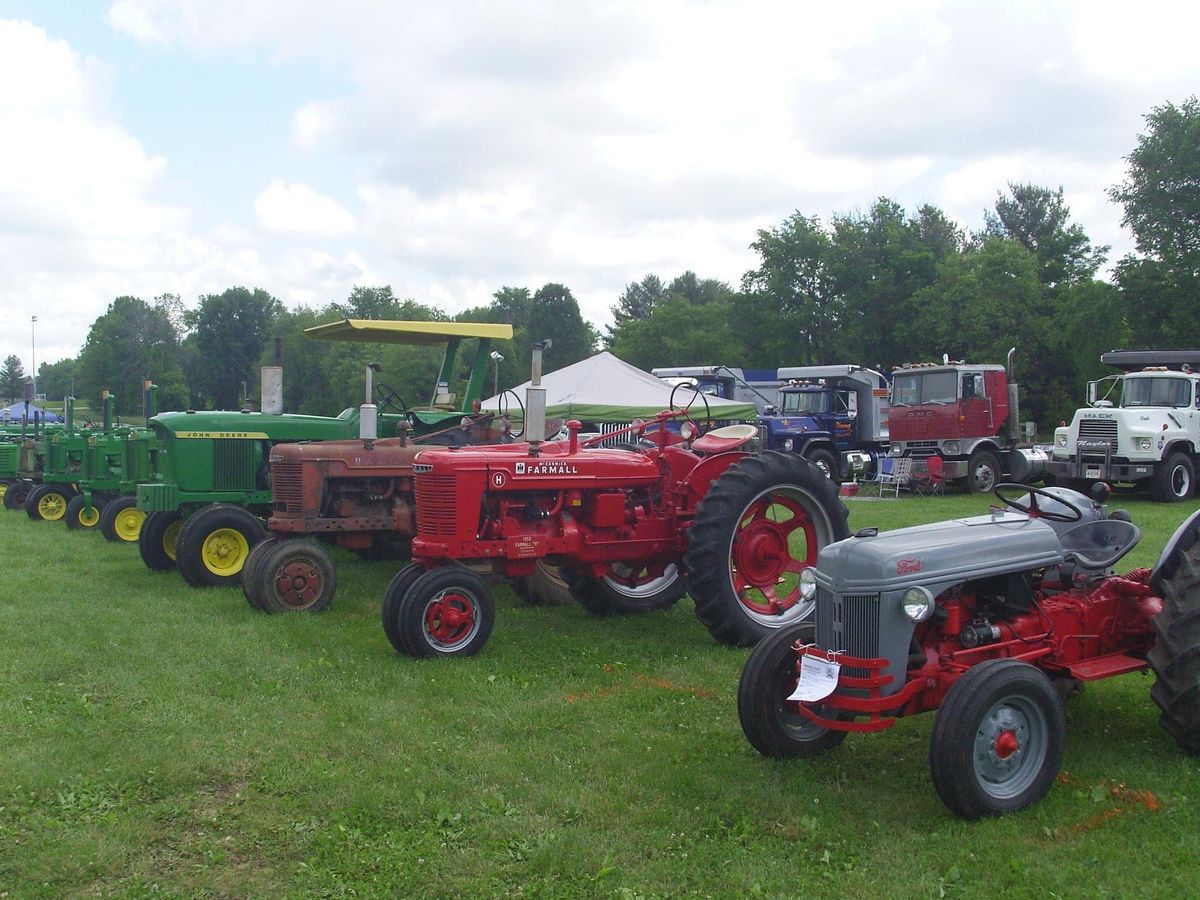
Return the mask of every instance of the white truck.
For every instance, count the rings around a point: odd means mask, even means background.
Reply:
[[[1153,499],[1162,502],[1182,501],[1192,497],[1200,438],[1200,376],[1193,370],[1200,367],[1200,350],[1115,350],[1101,355],[1101,361],[1123,371],[1087,385],[1087,406],[1076,411],[1070,424],[1057,428],[1047,471],[1058,483],[1086,488],[1094,481],[1135,483],[1148,481]]]

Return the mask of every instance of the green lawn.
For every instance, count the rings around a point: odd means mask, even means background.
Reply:
[[[133,549],[0,510],[0,549],[6,562],[0,597],[0,896],[270,896],[378,895],[675,896],[1187,896],[1195,893],[1200,843],[1200,762],[1186,756],[1159,730],[1146,676],[1134,675],[1097,684],[1069,702],[1065,775],[1046,801],[1019,815],[968,824],[950,817],[931,788],[926,759],[932,716],[913,718],[878,736],[853,736],[823,759],[779,762],[760,757],[743,738],[734,708],[737,679],[748,652],[716,646],[684,601],[665,614],[595,621],[577,607],[533,608],[499,588],[497,627],[482,655],[467,660],[415,661],[393,653],[379,626],[379,600],[397,564],[339,557],[341,585],[332,609],[325,615],[269,617],[248,608],[239,590],[192,591],[174,574],[149,573]],[[956,494],[945,498],[851,501],[851,527],[892,527],[985,511],[987,500]],[[1166,505],[1124,501],[1146,534],[1130,564],[1151,565],[1176,524],[1198,504]]]

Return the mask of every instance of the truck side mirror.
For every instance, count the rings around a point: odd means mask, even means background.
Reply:
[[[777,414],[777,409],[775,405],[771,404],[767,404],[764,408],[764,415],[769,416],[773,416]]]

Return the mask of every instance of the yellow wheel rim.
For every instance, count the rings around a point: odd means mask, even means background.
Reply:
[[[163,550],[169,558],[173,561],[177,560],[176,551],[176,544],[178,535],[183,523],[179,519],[167,526],[163,534],[162,541]]]
[[[114,518],[114,531],[120,540],[132,543],[138,541],[146,515],[145,511],[131,507],[121,510]]]
[[[42,519],[48,521],[57,521],[65,517],[67,501],[60,493],[51,492],[44,495],[38,502],[37,509]]]
[[[78,515],[78,523],[85,528],[95,527],[99,523],[100,517],[100,512],[95,506],[82,508]]]
[[[7,493],[8,485],[4,483],[0,483],[0,502],[2,502],[6,493]]]
[[[202,545],[201,556],[204,565],[212,573],[219,576],[236,575],[241,570],[249,551],[248,541],[238,530],[230,528],[220,528],[207,535]]]

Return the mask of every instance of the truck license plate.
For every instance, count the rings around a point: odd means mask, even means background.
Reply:
[[[1085,467],[1085,478],[1091,478],[1098,479],[1102,477],[1101,471],[1101,467]]]

